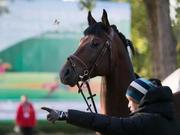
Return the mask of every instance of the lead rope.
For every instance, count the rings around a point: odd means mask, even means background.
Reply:
[[[95,113],[98,113],[97,110],[95,103],[94,98],[96,95],[97,94],[92,94],[90,86],[87,80],[86,82],[85,82],[90,96],[88,97],[87,98],[87,99],[91,99],[91,103],[92,102]]]
[[[83,97],[84,101],[85,99],[85,103],[86,103],[88,108],[86,109],[89,110],[91,111],[89,112],[93,112],[91,108],[93,106],[90,104],[89,104],[88,100],[91,100],[92,104],[93,104],[94,112],[97,113],[98,113],[97,110],[95,103],[94,98],[96,95],[97,94],[92,94],[91,89],[89,83],[89,79],[85,81],[83,81],[83,79],[88,73],[89,72],[84,72],[84,75],[78,77],[82,78],[81,79],[81,83],[82,81],[81,86],[77,81],[77,86],[79,90],[78,89],[78,93],[80,93]],[[84,93],[83,92],[82,88],[85,83],[87,90],[88,88],[89,97],[86,98]]]
[[[96,95],[97,94],[92,94],[90,86],[88,81],[83,81],[80,85],[78,81],[77,85],[78,89],[78,93],[81,94],[88,108],[87,107],[87,111],[90,110],[88,111],[93,112],[91,108],[92,106],[93,105],[89,104],[88,100],[91,100],[92,104],[93,104],[94,112],[97,113],[97,109],[95,103],[94,98]],[[82,88],[84,84],[85,84],[88,90],[89,95],[90,96],[86,98],[86,97],[82,89]]]
[[[77,83],[78,90],[78,94],[79,92],[82,96],[88,108],[87,107],[87,111],[90,110],[88,111],[93,112],[91,108],[91,104],[89,104],[84,93],[83,94],[83,90],[80,88],[83,86],[83,82],[80,86],[79,83]]]

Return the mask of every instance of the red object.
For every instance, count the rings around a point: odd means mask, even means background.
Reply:
[[[6,69],[4,66],[0,65],[0,74],[1,74],[5,73]]]
[[[53,91],[57,89],[58,87],[59,89],[59,83],[55,82],[50,82],[52,83],[44,83],[42,87],[50,90],[51,91]]]
[[[36,124],[36,120],[35,111],[31,103],[27,102],[25,103],[21,103],[18,107],[16,114],[16,124],[20,126],[21,127],[34,127]]]

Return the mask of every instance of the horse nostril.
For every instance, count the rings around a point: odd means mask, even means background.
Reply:
[[[67,77],[70,75],[70,70],[71,72],[70,68],[67,68],[65,72],[64,76]]]

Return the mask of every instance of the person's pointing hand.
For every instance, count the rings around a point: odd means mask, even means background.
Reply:
[[[47,120],[53,123],[54,123],[58,120],[66,120],[68,116],[67,113],[68,112],[64,112],[62,111],[56,110],[46,107],[42,107],[41,109],[46,111],[50,114],[47,115]]]

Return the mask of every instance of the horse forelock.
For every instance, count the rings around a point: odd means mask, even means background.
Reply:
[[[100,37],[101,37],[103,33],[108,31],[108,30],[102,22],[99,22],[91,26],[90,26],[86,29],[85,29],[84,33],[85,37],[87,35],[94,35]]]

